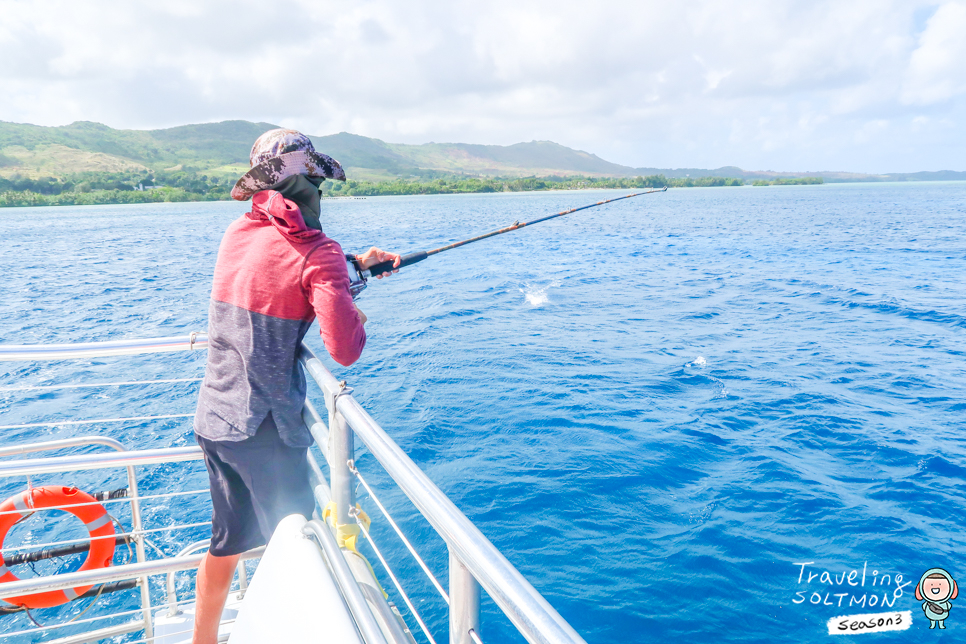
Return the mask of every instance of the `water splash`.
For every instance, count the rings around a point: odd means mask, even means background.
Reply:
[[[703,368],[707,363],[706,359],[702,356],[697,356],[693,361],[689,362],[684,366],[688,367],[699,368]]]
[[[541,288],[537,288],[529,283],[525,283],[519,290],[525,297],[525,301],[533,307],[538,307],[550,301],[547,292],[549,288],[560,286],[560,281],[555,281],[550,284]]]

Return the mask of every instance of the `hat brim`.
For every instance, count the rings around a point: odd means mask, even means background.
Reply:
[[[291,176],[300,175],[345,181],[345,174],[340,164],[329,156],[308,150],[300,150],[282,154],[264,161],[253,167],[237,181],[231,192],[231,197],[236,200],[245,201],[251,198],[254,193],[268,188]]]

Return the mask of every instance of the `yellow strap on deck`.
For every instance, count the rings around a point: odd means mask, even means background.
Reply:
[[[378,579],[369,561],[357,548],[357,539],[361,531],[360,527],[357,523],[347,524],[338,524],[337,504],[331,500],[323,510],[322,519],[328,526],[331,517],[331,525],[335,526],[337,544],[342,548],[350,551],[361,559],[365,563],[384,598],[388,600],[388,595]],[[371,520],[366,513],[362,510],[360,505],[356,504],[359,520],[365,525],[367,532],[371,524]]]
[[[361,530],[359,525],[355,523],[342,524],[338,523],[338,518],[337,507],[334,501],[330,501],[323,510],[322,518],[326,523],[331,516],[333,527],[334,525],[336,532],[336,539],[340,548],[344,548],[358,553],[357,545],[357,540]],[[371,524],[371,520],[358,504],[356,504],[359,518],[368,530]]]

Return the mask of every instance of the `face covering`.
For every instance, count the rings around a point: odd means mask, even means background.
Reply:
[[[279,192],[286,198],[297,204],[307,227],[318,230],[322,230],[320,220],[320,200],[319,187],[324,180],[323,178],[309,177],[305,175],[296,175],[287,178],[269,188]]]

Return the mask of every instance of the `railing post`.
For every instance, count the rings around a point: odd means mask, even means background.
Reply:
[[[129,493],[131,498],[132,524],[132,538],[135,543],[136,560],[139,564],[147,561],[145,549],[142,521],[139,500],[139,491],[133,465],[127,467]],[[145,638],[150,639],[154,637],[152,611],[148,576],[139,577],[142,608],[142,615],[144,623]]]
[[[449,644],[474,644],[470,634],[471,629],[479,637],[480,629],[480,585],[459,559],[451,548],[449,554]]]
[[[338,525],[354,524],[354,519],[349,515],[349,511],[355,504],[353,477],[349,468],[349,461],[353,458],[354,452],[353,433],[336,406],[337,397],[347,390],[344,381],[339,384],[339,389],[334,391],[325,389],[325,400],[329,415],[328,420],[329,428],[328,443],[326,454],[330,470],[330,486],[333,500],[336,505],[337,514],[336,521]]]

